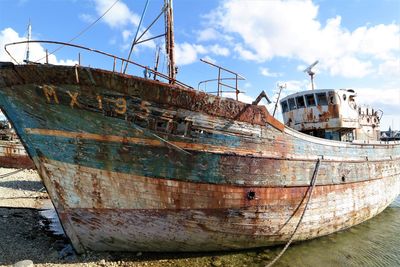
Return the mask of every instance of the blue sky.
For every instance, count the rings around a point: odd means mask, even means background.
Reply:
[[[309,88],[309,77],[302,71],[310,64],[317,60],[315,83],[316,88],[354,88],[358,94],[358,101],[383,110],[384,114],[381,129],[386,130],[390,124],[396,129],[400,128],[400,0],[345,0],[293,1],[263,0],[174,0],[176,55],[179,68],[178,79],[196,88],[199,81],[216,78],[217,70],[199,61],[203,57],[247,77],[239,85],[245,93],[241,96],[243,101],[252,101],[263,89],[274,100],[277,84],[287,84],[283,95]],[[116,0],[0,0],[0,60],[10,60],[2,48],[5,43],[26,39],[28,21],[32,21],[32,39],[46,40],[69,41],[105,12]],[[146,0],[119,0],[103,18],[72,43],[91,47],[123,57],[127,56]],[[141,64],[154,67],[156,45],[162,45],[162,39],[135,47],[132,59]],[[51,62],[59,64],[76,64],[77,51],[63,48],[50,58]],[[163,0],[150,0],[143,25],[147,25],[160,13]],[[82,64],[112,69],[112,61],[104,58],[94,58],[83,52]],[[31,45],[31,60],[42,58],[45,48],[39,45]],[[163,25],[161,20],[150,30],[149,37],[163,33]],[[19,61],[24,57],[26,46],[14,47],[14,53]],[[143,75],[136,69],[130,68],[129,73]],[[160,68],[166,70],[165,61],[161,57]],[[207,90],[214,91],[209,83]],[[46,47],[51,51],[56,47]]]

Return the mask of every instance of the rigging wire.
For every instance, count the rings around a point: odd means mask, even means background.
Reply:
[[[66,43],[70,43],[79,37],[87,31],[93,26],[109,12],[120,0],[116,0],[102,15],[82,30],[75,36]],[[49,54],[50,55],[52,55],[64,47],[66,45],[61,45],[58,47]],[[38,62],[47,57],[45,56],[35,61],[36,62]]]
[[[129,62],[134,46],[137,41],[137,37],[139,33],[140,28],[144,17],[148,6],[149,0],[147,0],[143,11],[140,19],[136,33],[134,39],[133,39],[131,47],[129,53],[127,60],[128,59]],[[125,75],[128,65],[128,61],[127,63],[126,61],[125,67],[123,72]],[[140,40],[140,37],[139,38]]]

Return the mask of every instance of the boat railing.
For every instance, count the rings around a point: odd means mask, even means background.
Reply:
[[[209,92],[206,93],[217,94],[217,96],[222,96],[223,93],[235,93],[236,97],[236,100],[238,100],[238,95],[244,92],[239,90],[238,85],[238,81],[241,80],[245,80],[245,78],[239,74],[237,73],[212,63],[203,59],[199,60],[214,67],[218,68],[218,77],[215,79],[211,79],[202,81],[198,83],[198,90],[200,90],[200,86],[203,85],[206,87],[207,84],[211,82],[217,82],[217,91]],[[233,77],[224,77],[226,78],[221,77],[224,71],[231,74],[235,76]],[[235,81],[234,86],[229,84],[225,83],[225,81],[229,81],[231,80]],[[225,87],[230,89],[225,90],[221,89]]]
[[[20,64],[12,55],[7,48],[11,46],[23,44],[36,43],[59,45],[62,46],[55,50],[51,53],[65,46],[72,47],[83,50],[103,55],[109,57],[113,59],[113,65],[112,72],[115,73],[125,74],[125,71],[123,69],[124,65],[131,64],[143,70],[144,77],[149,79],[152,75],[154,80],[158,78],[164,79],[166,82],[183,87],[188,88],[193,88],[186,84],[175,79],[171,80],[169,76],[155,70],[147,66],[142,65],[138,63],[112,54],[95,49],[75,44],[63,42],[56,41],[42,40],[26,40],[7,44],[3,47],[7,53],[15,63]],[[40,60],[25,62],[28,63],[40,63],[44,58],[46,64],[49,64],[49,56],[47,48],[45,54],[45,56],[39,59]],[[117,70],[117,61],[121,61],[121,67],[120,71]],[[78,57],[78,64],[76,65],[81,65],[81,56],[79,52]]]

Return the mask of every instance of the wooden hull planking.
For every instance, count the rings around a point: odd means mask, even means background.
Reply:
[[[294,240],[304,240],[324,235],[353,226],[375,216],[394,200],[400,191],[400,143],[380,144],[354,144],[324,140],[302,134],[285,127],[270,115],[265,107],[251,105],[153,81],[89,68],[39,65],[25,65],[0,69],[0,103],[31,155],[51,197],[67,234],[78,251],[86,249],[103,250],[179,251],[222,250],[256,247],[284,243],[290,238],[304,209],[304,201],[318,159],[322,159],[311,201]]]

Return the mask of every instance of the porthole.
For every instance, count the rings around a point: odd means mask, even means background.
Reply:
[[[255,199],[256,195],[257,194],[253,191],[249,191],[247,194],[247,198],[248,200],[252,200]]]

